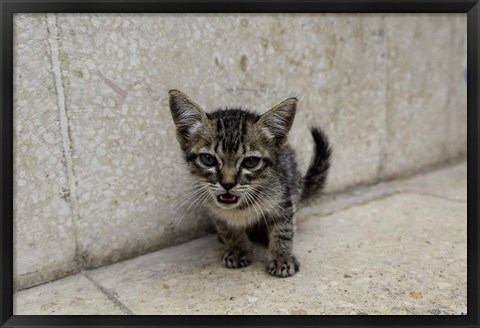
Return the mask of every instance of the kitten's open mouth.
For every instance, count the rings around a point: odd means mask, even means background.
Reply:
[[[230,204],[235,203],[238,201],[238,197],[229,193],[224,193],[226,194],[222,194],[217,197],[218,201],[222,203],[226,203]]]

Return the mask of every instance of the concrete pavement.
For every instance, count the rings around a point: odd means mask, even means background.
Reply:
[[[282,279],[269,276],[264,269],[265,250],[259,248],[253,264],[246,268],[235,270],[223,268],[219,260],[222,247],[212,235],[94,270],[82,272],[76,275],[17,292],[14,297],[14,314],[294,314],[466,314],[467,278],[467,172],[466,162],[405,179],[355,189],[338,195],[328,195],[322,200],[299,211],[295,247],[296,253],[301,265],[300,272],[292,278]]]

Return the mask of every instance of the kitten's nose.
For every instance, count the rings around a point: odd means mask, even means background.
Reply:
[[[227,191],[231,189],[235,186],[235,183],[221,183],[221,184],[224,188]]]

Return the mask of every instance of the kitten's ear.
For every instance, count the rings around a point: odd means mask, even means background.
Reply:
[[[174,122],[177,128],[177,132],[188,137],[189,132],[193,129],[197,128],[201,125],[203,121],[207,119],[206,113],[196,104],[192,101],[183,93],[177,90],[169,90],[169,103],[172,116]]]
[[[296,106],[298,101],[297,98],[290,98],[285,100],[261,116],[257,123],[269,138],[273,139],[276,143],[280,145],[284,142],[289,131],[293,123],[296,111]]]

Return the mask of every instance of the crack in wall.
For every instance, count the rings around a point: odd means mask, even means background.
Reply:
[[[65,92],[62,77],[60,54],[58,40],[56,14],[46,14],[48,37],[48,41],[50,46],[52,70],[54,74],[54,79],[57,98],[57,103],[59,111],[60,131],[63,143],[63,148],[69,193],[69,197],[74,231],[75,243],[75,261],[79,269],[83,267],[83,263],[79,254],[79,250],[77,230],[77,223],[79,219],[79,214],[78,201],[76,189],[76,182],[74,174],[71,147],[71,142],[65,96]]]

